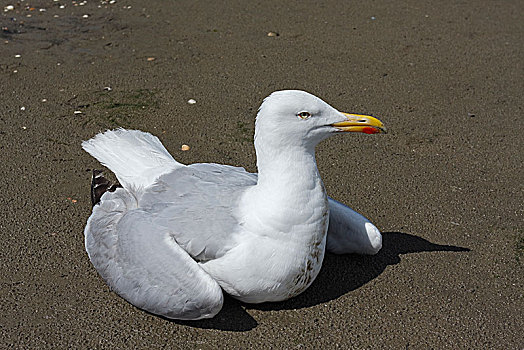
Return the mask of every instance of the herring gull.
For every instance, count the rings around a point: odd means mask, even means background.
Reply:
[[[330,136],[342,132],[382,133],[386,130],[379,120],[370,116],[342,113],[320,99],[304,91],[285,90],[272,93],[263,101],[256,118],[254,143],[256,152],[258,174],[249,173],[244,168],[210,163],[183,165],[174,159],[155,136],[142,131],[120,129],[104,132],[81,144],[84,149],[115,174],[121,186],[113,186],[99,174],[93,174],[93,210],[85,229],[85,247],[92,263],[100,275],[113,290],[132,304],[149,312],[173,319],[193,320],[214,317],[223,305],[223,291],[244,302],[255,303],[286,300],[303,292],[315,279],[321,267],[325,251],[341,254],[347,253],[376,254],[382,246],[382,238],[378,229],[364,217],[346,206],[328,197],[318,171],[315,156],[315,145]]]

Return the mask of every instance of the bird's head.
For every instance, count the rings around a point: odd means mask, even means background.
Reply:
[[[387,132],[381,121],[371,116],[346,113],[340,112],[319,98],[309,93],[298,90],[285,90],[275,92],[266,98],[260,107],[256,120],[255,139],[262,137],[268,141],[282,145],[297,145],[314,146],[324,139],[334,134],[344,132],[360,132],[370,134]]]

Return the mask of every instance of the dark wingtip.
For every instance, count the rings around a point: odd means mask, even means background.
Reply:
[[[91,199],[93,208],[97,204],[99,204],[101,198],[104,193],[108,191],[111,192],[115,191],[117,188],[122,187],[119,183],[114,183],[114,184],[104,177],[102,171],[94,169],[92,172],[91,191]]]

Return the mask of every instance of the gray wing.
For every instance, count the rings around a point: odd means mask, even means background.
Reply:
[[[327,240],[327,250],[332,253],[341,254],[353,253],[362,254],[375,254],[382,248],[382,237],[380,231],[366,218],[345,205],[329,197],[328,201],[330,213]]]
[[[166,228],[179,245],[194,258],[199,261],[204,261],[222,256],[233,246],[232,235],[238,228],[238,222],[234,212],[241,194],[248,187],[256,184],[257,175],[246,172],[243,168],[215,164],[194,164],[186,167],[177,169],[160,177],[153,186],[149,187],[139,201],[139,206],[144,210],[150,213],[156,225]]]
[[[171,318],[188,320],[213,317],[220,311],[223,301],[222,289],[169,235],[168,229],[156,224],[150,214],[138,208],[134,195],[122,187],[113,192],[105,192],[100,203],[94,207],[85,229],[85,244],[90,260],[102,277],[113,290],[132,304],[149,312]]]

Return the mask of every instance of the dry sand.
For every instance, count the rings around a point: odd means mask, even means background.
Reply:
[[[410,1],[399,4],[390,1],[266,2],[120,1],[20,1],[3,1],[0,10],[0,80],[1,220],[0,348],[257,348],[351,348],[420,349],[433,348],[520,349],[524,348],[523,295],[523,90],[523,1]],[[83,228],[91,210],[89,195],[90,169],[101,166],[80,148],[80,142],[103,130],[120,126],[144,130],[158,135],[175,157],[183,162],[221,162],[256,170],[252,144],[253,122],[259,102],[271,91],[288,88],[304,89],[321,97],[342,111],[374,114],[382,119],[391,132],[386,136],[346,135],[330,139],[318,146],[317,159],[329,194],[371,218],[384,233],[384,249],[375,257],[328,255],[318,280],[303,295],[283,303],[248,305],[229,299],[216,319],[197,322],[172,322],[141,311],[111,292],[90,264],[83,245]],[[192,147],[188,152],[179,151],[182,144]],[[2,11],[10,3],[15,9]]]

